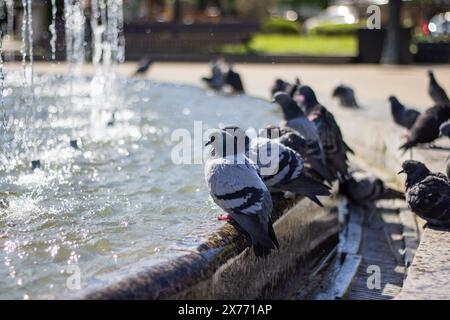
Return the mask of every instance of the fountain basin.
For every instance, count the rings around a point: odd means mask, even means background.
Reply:
[[[186,290],[215,273],[221,264],[240,253],[247,244],[245,237],[238,236],[234,228],[217,220],[218,209],[210,199],[204,180],[201,160],[192,156],[193,164],[174,164],[170,155],[176,142],[170,138],[175,129],[181,129],[194,136],[196,125],[200,125],[200,138],[193,142],[202,144],[202,130],[228,124],[257,129],[267,124],[279,122],[275,107],[262,100],[248,97],[223,97],[192,87],[158,83],[144,80],[117,79],[112,82],[101,77],[66,77],[51,75],[35,75],[33,88],[23,87],[21,73],[9,72],[6,79],[6,95],[4,100],[7,122],[2,128],[0,144],[5,151],[0,158],[0,197],[9,205],[0,207],[0,258],[7,268],[0,268],[0,297],[6,299],[54,299],[66,297],[139,297],[168,298],[177,295],[188,295]],[[333,237],[334,233],[305,242],[304,231],[288,244],[302,240],[306,243],[301,252],[293,257],[305,256]],[[313,212],[304,200],[294,214],[288,213],[286,217],[299,216],[303,212]],[[80,274],[80,287],[69,288],[68,284],[75,269]],[[275,215],[280,215],[294,204],[278,200]],[[317,223],[334,223],[332,219],[319,210]],[[123,292],[106,289],[127,283],[134,289]],[[42,161],[40,170],[31,171],[30,162],[36,159]],[[136,274],[143,275],[145,285],[138,290],[133,284],[142,281],[135,278]],[[79,150],[70,147],[70,140],[80,141]],[[310,230],[296,222],[292,230]],[[108,125],[113,113],[115,120],[114,125]],[[284,233],[284,227],[276,227],[278,232]],[[279,223],[292,220],[283,217]],[[171,289],[176,282],[176,290]]]

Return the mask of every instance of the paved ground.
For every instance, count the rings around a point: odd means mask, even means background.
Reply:
[[[341,82],[353,86],[362,105],[371,106],[370,101],[386,100],[389,95],[395,93],[404,103],[420,107],[430,106],[431,101],[426,93],[427,78],[426,71],[431,67],[424,65],[416,66],[387,66],[354,64],[348,65],[283,64],[238,64],[234,67],[241,73],[246,88],[249,95],[268,98],[268,91],[274,80],[278,77],[288,80],[292,80],[298,76],[305,84],[309,84],[320,93],[329,96],[334,86]],[[207,64],[201,63],[155,63],[146,75],[147,78],[154,80],[202,86],[200,77],[209,74],[209,68]],[[446,65],[433,65],[438,81],[450,88],[450,68]],[[66,64],[52,65],[45,63],[35,63],[35,72],[57,72],[62,73],[67,72],[68,68]],[[121,68],[121,72],[126,75],[132,75],[136,64],[132,63],[125,63]],[[11,64],[7,63],[5,68],[16,69],[21,67],[20,63]],[[91,74],[94,70],[92,65],[88,65],[82,70]]]

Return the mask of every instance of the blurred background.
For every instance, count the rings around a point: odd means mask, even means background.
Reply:
[[[446,0],[284,0],[124,0],[124,31],[126,42],[126,60],[138,60],[145,56],[149,56],[156,60],[206,61],[215,55],[225,55],[231,60],[256,62],[271,58],[275,61],[299,61],[303,59],[336,59],[333,61],[377,63],[381,62],[406,63],[420,62],[431,63],[446,63],[450,61],[450,2]],[[33,1],[33,34],[35,46],[35,59],[40,60],[50,60],[51,56],[49,40],[50,36],[49,25],[51,21],[51,1]],[[7,60],[19,59],[20,49],[22,1],[14,1],[14,25],[8,24],[6,5],[0,14],[4,49]],[[65,54],[63,0],[57,0],[57,59],[62,60]],[[380,7],[381,30],[370,30],[366,28],[367,7],[374,4]],[[90,23],[85,23],[85,37],[86,59],[89,59],[92,35]],[[88,18],[90,14],[90,0],[80,1]],[[394,50],[388,50],[390,40]],[[388,40],[389,29],[393,36]]]

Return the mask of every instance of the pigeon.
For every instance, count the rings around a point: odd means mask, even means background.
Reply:
[[[272,97],[278,92],[283,92],[288,93],[292,98],[300,83],[300,79],[297,77],[295,80],[294,84],[292,84],[281,79],[276,79],[270,90],[271,96]]]
[[[250,139],[243,130],[235,126],[229,126],[221,129],[232,135],[244,145],[248,157],[256,163],[263,180],[266,185],[271,192],[289,192],[307,197],[320,206],[323,206],[317,196],[330,196],[329,187],[310,177],[306,176],[304,169],[304,161],[300,154],[278,142],[279,141],[262,137],[258,137],[254,139]]]
[[[407,141],[402,145],[398,149],[406,151],[419,144],[428,143],[432,142],[439,137],[440,133],[439,131],[440,125],[446,121],[450,118],[450,108],[444,105],[438,105],[428,109],[418,117],[415,123],[408,133],[407,137]]]
[[[147,56],[146,56],[139,61],[137,69],[134,74],[134,76],[142,75],[146,73],[151,65],[154,63],[153,59]]]
[[[271,195],[269,191],[259,175],[257,167],[244,155],[245,150],[241,149],[227,148],[227,146],[234,145],[232,136],[223,131],[216,130],[210,137],[205,146],[211,145],[212,149],[210,155],[205,164],[204,171],[206,181],[209,188],[211,197],[216,204],[232,217],[233,220],[244,230],[248,233],[251,239],[254,252],[257,257],[264,257],[279,246],[272,224],[271,218],[273,207]]]
[[[324,164],[326,164],[326,157],[322,145],[319,134],[315,125],[310,121],[308,119],[302,110],[297,104],[292,97],[282,91],[274,95],[274,100],[281,108],[283,115],[283,119],[280,124],[281,128],[289,127],[300,133],[307,141],[309,158],[313,158],[317,159]],[[333,172],[333,179],[337,177]]]
[[[225,75],[225,84],[229,85],[232,89],[235,94],[244,94],[245,92],[243,84],[241,78],[239,74],[233,70],[233,67],[230,63],[228,72]]]
[[[219,63],[217,60],[216,60],[211,63],[211,77],[203,77],[202,79],[208,86],[210,88],[214,90],[220,91],[222,88],[224,84],[224,76]]]
[[[334,180],[334,177],[330,170],[326,167],[325,158],[321,156],[321,153],[313,153],[317,150],[317,146],[310,147],[304,137],[300,133],[293,129],[288,127],[281,128],[277,126],[270,125],[260,130],[259,135],[271,139],[275,138],[283,145],[292,149],[301,155],[309,165],[313,172],[313,176],[318,176],[323,180],[325,180],[330,183]]]
[[[441,174],[434,174],[422,163],[417,161],[409,160],[402,163],[402,169],[399,173],[405,173],[407,176],[405,185],[406,189],[406,200],[412,211],[425,220],[431,225],[440,226],[450,226],[450,181]]]
[[[345,107],[358,108],[359,106],[357,102],[355,97],[354,90],[348,86],[341,84],[336,87],[333,92],[332,97],[337,98],[338,98],[341,106]]]
[[[383,181],[378,177],[369,173],[361,171],[352,171],[346,179],[340,182],[339,187],[339,193],[346,196],[349,201],[356,204],[361,204],[372,203],[378,200],[385,199],[404,199],[404,193],[390,188],[386,187]]]
[[[330,167],[331,171],[344,178],[348,173],[348,160],[347,153],[354,153],[352,149],[345,143],[340,129],[332,113],[327,110],[324,106],[319,103],[314,92],[310,86],[303,86],[299,88],[300,99],[305,108],[308,119],[314,123],[317,129],[325,155],[327,165]]]
[[[438,105],[445,105],[449,106],[450,104],[450,100],[445,91],[437,82],[434,75],[433,71],[429,70],[428,72],[429,78],[429,83],[428,92],[433,101]]]
[[[389,99],[391,106],[391,113],[395,123],[399,125],[408,129],[411,129],[417,119],[421,115],[418,111],[413,109],[409,109],[402,105],[395,96],[390,96]]]
[[[450,120],[446,121],[447,122],[442,123],[439,129],[440,133],[441,136],[445,136],[449,138],[450,138]]]

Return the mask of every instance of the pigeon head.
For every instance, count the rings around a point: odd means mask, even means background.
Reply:
[[[427,72],[430,79],[430,80],[434,80],[435,79],[434,74],[432,70],[428,70],[428,72]]]
[[[290,95],[285,92],[277,92],[273,97],[273,102],[278,104],[281,108],[285,120],[290,120],[304,115],[302,110],[292,98]]]
[[[222,130],[217,130],[212,131],[209,135],[209,138],[205,146],[210,146],[212,147],[211,151],[211,155],[217,157],[224,157],[229,155],[233,155],[235,153],[234,148],[234,137],[228,133]]]
[[[240,153],[243,153],[249,149],[250,143],[250,137],[248,137],[245,131],[238,126],[233,125],[229,125],[222,128],[220,129],[233,137],[234,145],[235,149]]]
[[[318,104],[318,101],[316,96],[312,88],[308,86],[301,86],[298,90],[301,102],[306,108],[307,109],[314,107]]]
[[[441,125],[439,129],[440,131],[441,136],[446,136],[450,138],[450,121],[447,121],[442,124]]]
[[[348,88],[345,86],[341,84],[336,87],[333,92],[332,97],[336,97],[343,96],[343,95],[347,94]]]
[[[422,163],[418,161],[410,160],[406,160],[402,165],[402,169],[399,173],[399,174],[404,173],[407,175],[406,184],[407,188],[422,180],[430,174],[431,174],[430,170]]]
[[[395,96],[391,95],[392,96],[389,96],[388,100],[389,100],[391,104],[397,103],[399,102],[397,98]]]

